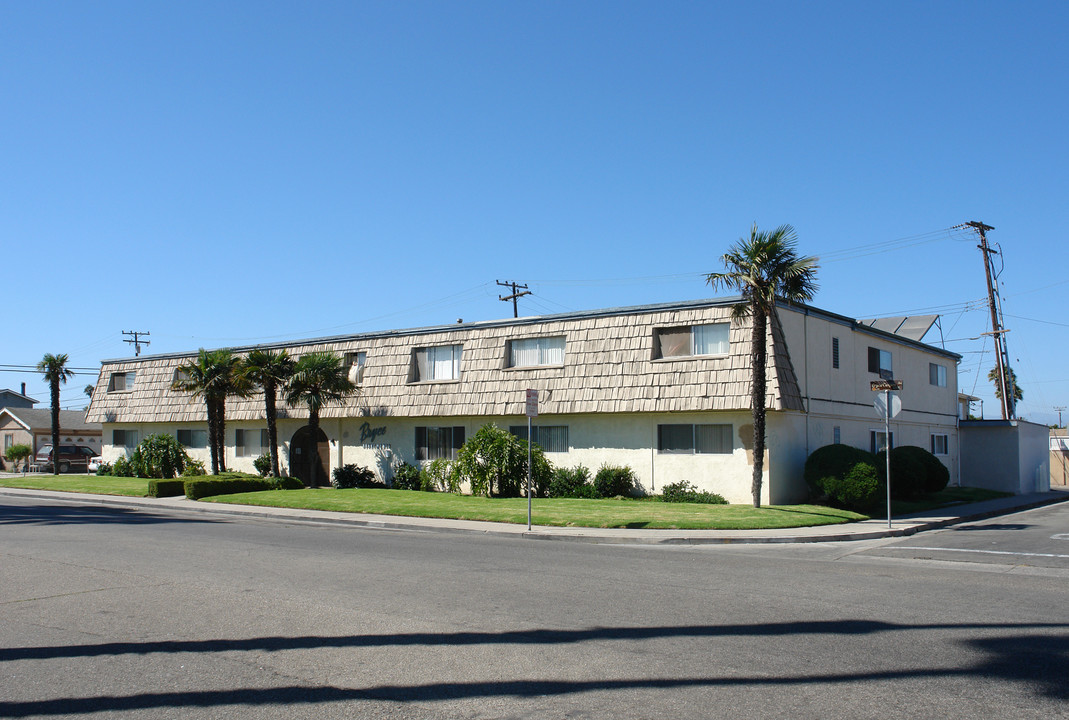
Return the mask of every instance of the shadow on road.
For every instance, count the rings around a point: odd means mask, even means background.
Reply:
[[[218,523],[226,520],[197,517],[175,517],[132,508],[70,507],[50,505],[0,505],[0,526],[26,524],[45,525],[96,524],[136,524],[187,523]]]
[[[946,631],[956,632],[956,639],[981,655],[973,665],[958,667],[912,667],[893,670],[775,676],[764,673],[665,678],[612,678],[573,681],[553,679],[381,685],[364,688],[296,685],[272,688],[238,688],[226,690],[135,694],[126,696],[69,697],[26,702],[0,702],[0,716],[61,715],[171,707],[196,707],[300,705],[353,701],[427,702],[482,697],[533,698],[608,690],[665,689],[692,687],[781,687],[797,685],[831,685],[916,679],[959,678],[967,682],[1008,681],[1026,686],[1031,692],[1057,700],[1069,700],[1069,686],[1063,681],[1069,672],[1069,623],[997,624],[901,624],[859,620],[761,624],[603,628],[490,632],[428,633],[381,635],[277,637],[224,640],[141,642],[0,649],[0,662],[158,653],[209,653],[351,647],[357,648],[406,645],[455,646],[486,644],[564,645],[592,641],[625,641],[661,638],[696,638],[746,636],[780,636],[786,638],[816,634],[845,635]],[[962,639],[957,636],[962,632],[975,631],[976,637]]]

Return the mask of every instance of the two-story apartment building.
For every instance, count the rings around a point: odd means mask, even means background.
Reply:
[[[631,466],[647,492],[681,479],[725,496],[730,502],[749,502],[753,457],[750,403],[749,320],[731,318],[736,297],[360,334],[257,346],[286,349],[293,356],[326,349],[343,356],[360,391],[348,400],[323,408],[319,444],[312,443],[305,407],[284,408],[279,423],[280,455],[290,473],[306,479],[310,460],[320,458],[325,471],[351,462],[369,467],[387,479],[394,464],[450,457],[482,425],[490,422],[524,435],[526,389],[539,390],[539,413],[533,435],[553,464],[570,467],[582,464],[595,471],[603,463]],[[892,443],[918,445],[934,451],[957,477],[957,354],[809,306],[781,305],[769,339],[765,502],[776,504],[804,500],[807,493],[801,470],[810,451],[835,441],[870,449],[884,443],[883,423],[874,413],[869,382],[890,371],[903,382],[902,409],[892,428]],[[104,361],[88,417],[104,424],[105,459],[113,459],[151,433],[172,433],[199,458],[208,459],[204,403],[170,388],[179,366],[194,356],[195,352]],[[262,396],[227,401],[227,466],[247,470],[267,446]]]

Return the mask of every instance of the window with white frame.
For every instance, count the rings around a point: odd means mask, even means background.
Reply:
[[[566,341],[564,336],[557,337],[546,337],[519,339],[509,341],[509,367],[519,368],[545,366],[558,366],[564,364],[565,345]]]
[[[14,433],[5,433],[4,438],[4,449],[5,453],[14,443]]]
[[[176,435],[178,442],[184,446],[191,449],[202,449],[207,447],[207,431],[204,429],[178,429]]]
[[[462,350],[462,345],[449,345],[420,348],[414,349],[410,369],[409,382],[447,381],[459,379]]]
[[[883,376],[885,372],[892,373],[892,354],[888,351],[869,346],[868,351],[868,371]]]
[[[544,452],[569,452],[569,426],[548,426],[534,425],[532,429],[535,444],[542,448]],[[527,425],[509,427],[510,434],[523,440],[527,440]]]
[[[124,429],[114,429],[112,441],[113,446],[129,449],[135,448],[138,443],[138,433],[136,430]]]
[[[132,390],[134,383],[136,374],[133,370],[128,372],[116,372],[111,374],[109,379],[108,392],[122,392]]]
[[[658,424],[658,452],[670,454],[730,454],[733,449],[732,426],[728,424]]]
[[[429,461],[441,458],[449,460],[455,460],[458,452],[464,443],[465,430],[463,426],[454,426],[452,427],[415,427],[415,436],[416,457],[418,461]]]
[[[362,384],[366,364],[367,352],[351,352],[345,354],[345,367],[347,375],[350,381],[357,385]]]
[[[236,455],[240,457],[257,457],[265,453],[269,444],[268,433],[267,429],[255,430],[236,429],[235,432],[235,441]]]
[[[933,455],[948,455],[948,434],[931,434],[931,451]]]
[[[730,354],[730,323],[715,323],[711,324],[656,329],[654,340],[654,358],[658,359],[679,357]]]
[[[887,445],[887,436],[885,432],[881,430],[870,430],[870,451],[875,454],[886,449]],[[894,448],[894,434],[892,431],[890,438],[891,447]]]
[[[929,372],[930,384],[939,387],[947,387],[947,366],[931,363],[929,365]]]

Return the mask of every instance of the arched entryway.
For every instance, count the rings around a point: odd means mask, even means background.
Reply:
[[[318,428],[318,442],[313,442],[312,427],[304,426],[295,432],[290,441],[290,475],[299,479],[307,486],[321,486],[329,484],[329,476],[327,470],[330,466],[329,455],[329,444],[328,439],[322,429]]]

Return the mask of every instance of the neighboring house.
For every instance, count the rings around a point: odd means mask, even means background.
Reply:
[[[1069,432],[1064,428],[1049,429],[1050,471],[1050,485],[1069,486]]]
[[[0,389],[0,408],[9,407],[13,408],[32,409],[38,401],[26,395],[26,388],[25,383],[22,383],[20,393],[10,389]]]
[[[604,463],[631,466],[647,492],[681,479],[725,496],[730,502],[749,502],[752,471],[752,422],[750,408],[750,321],[731,319],[738,297],[401,330],[271,344],[296,356],[321,349],[343,355],[360,390],[350,400],[323,408],[319,444],[311,443],[306,407],[282,408],[279,424],[280,454],[290,473],[307,480],[308,458],[320,457],[325,472],[350,462],[370,467],[387,479],[394,464],[455,457],[456,450],[486,422],[526,435],[525,389],[540,391],[535,438],[555,466],[597,468]],[[957,479],[957,354],[812,307],[781,305],[769,341],[765,502],[788,503],[807,498],[801,467],[811,450],[836,441],[871,450],[885,443],[883,424],[875,413],[870,382],[889,372],[904,383],[901,412],[892,423],[892,442],[933,449]],[[87,417],[104,425],[104,459],[111,461],[151,433],[173,433],[197,458],[208,461],[204,401],[170,389],[179,366],[196,356],[191,352],[104,361]],[[266,446],[263,399],[228,400],[226,412],[227,467],[249,471]]]
[[[6,407],[0,410],[0,438],[3,448],[2,455],[10,445],[19,444],[29,445],[35,453],[44,445],[51,444],[51,409],[30,409]],[[100,453],[102,447],[102,427],[100,423],[86,422],[85,411],[68,411],[60,410],[61,443],[90,447]]]

